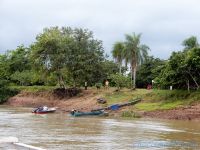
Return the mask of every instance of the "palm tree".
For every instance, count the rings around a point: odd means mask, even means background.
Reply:
[[[125,34],[126,39],[125,44],[125,52],[124,50],[125,57],[125,61],[128,63],[130,63],[131,69],[131,78],[133,81],[133,89],[135,89],[136,77],[136,72],[137,66],[144,62],[148,54],[149,47],[143,44],[140,44],[140,42],[141,34],[136,35],[138,34],[133,33],[132,35],[127,34],[126,36]]]
[[[124,53],[123,55],[124,51],[124,43],[122,42],[116,42],[113,47],[112,54],[113,57],[118,64],[119,66],[119,72],[121,75],[121,70],[123,58]]]

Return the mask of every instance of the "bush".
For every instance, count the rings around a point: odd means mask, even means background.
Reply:
[[[102,83],[96,83],[95,85],[97,89],[100,89],[102,87]]]
[[[140,118],[140,116],[134,112],[132,111],[123,111],[121,116],[123,117],[134,118]]]
[[[119,90],[124,87],[129,87],[130,83],[130,82],[129,78],[118,73],[116,74],[112,74],[110,77],[113,83],[114,82],[115,83],[118,89]]]
[[[1,104],[7,101],[8,98],[17,94],[19,91],[17,90],[12,89],[11,91],[11,89],[7,87],[7,82],[4,80],[0,80],[0,104]]]

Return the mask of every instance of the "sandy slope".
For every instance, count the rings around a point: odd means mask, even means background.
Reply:
[[[37,93],[32,93],[22,92],[19,94],[15,96],[10,98],[7,103],[9,105],[16,106],[35,107],[46,105],[50,107],[57,107],[61,110],[65,110],[68,111],[72,109],[82,110],[84,111],[88,111],[95,108],[98,108],[97,97],[98,99],[100,95],[95,94],[91,91],[87,90],[89,91],[83,91],[83,93],[81,93],[81,95],[71,98],[64,99],[60,99],[52,95],[52,93],[43,92]]]

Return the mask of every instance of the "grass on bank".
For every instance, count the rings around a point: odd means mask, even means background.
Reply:
[[[36,92],[49,91],[53,91],[51,90],[58,88],[54,86],[10,86],[10,89],[13,89],[21,91],[30,92]]]
[[[134,99],[138,98],[142,98],[144,100],[133,107],[133,109],[137,108],[135,109],[146,111],[158,110],[171,109],[181,106],[184,106],[189,105],[195,102],[200,102],[200,91],[193,91],[189,92],[184,90],[171,90],[173,91],[167,90],[159,90],[155,89],[151,90],[141,89],[132,90],[128,89],[122,89],[121,91],[117,92],[116,93],[116,88],[112,88],[106,89],[103,88],[99,90],[93,87],[91,88],[87,88],[92,91],[96,96],[96,94],[100,96],[101,96],[107,100],[107,104],[105,105],[111,105],[113,104],[127,102]],[[34,92],[51,91],[56,88],[58,88],[59,87],[51,86],[10,86],[11,89],[22,91],[30,92]],[[125,116],[127,115],[126,113]]]
[[[141,110],[145,111],[160,110],[172,109],[178,107],[183,106],[190,105],[195,102],[200,102],[200,91],[194,91],[190,92],[183,90],[171,90],[173,91],[167,90],[155,90],[157,89],[149,90],[144,89],[130,90],[126,89],[119,92],[115,92],[107,93],[105,95],[105,99],[107,99],[108,103],[108,105],[110,105],[127,101],[137,98],[142,98],[143,100],[142,102],[135,105],[135,108]]]

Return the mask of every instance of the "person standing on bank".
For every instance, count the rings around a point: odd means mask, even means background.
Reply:
[[[85,82],[85,90],[87,90],[87,82]]]
[[[105,82],[105,89],[108,89],[109,87],[109,81],[107,79]]]

